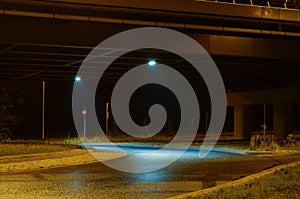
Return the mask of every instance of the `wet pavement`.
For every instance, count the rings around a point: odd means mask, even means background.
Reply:
[[[209,157],[202,159],[197,158],[196,152],[190,151],[170,166],[160,170],[148,173],[134,174],[117,171],[108,167],[101,163],[95,163],[83,165],[27,172],[12,174],[4,174],[0,175],[0,198],[106,198],[123,198],[127,199],[132,198],[164,198],[202,189],[214,186],[241,178],[281,164],[300,160],[300,155],[295,154],[285,155],[240,155],[225,153],[214,152],[210,153]],[[138,162],[141,157],[132,155],[131,158]]]

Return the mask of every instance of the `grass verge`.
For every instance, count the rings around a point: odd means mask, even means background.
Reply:
[[[63,151],[77,148],[76,146],[70,145],[61,144],[33,143],[0,143],[0,156],[15,155],[28,154],[43,153],[52,152]]]
[[[254,199],[267,198],[272,199],[287,198],[300,199],[300,183],[299,179],[300,173],[300,165],[294,167],[290,167],[278,170],[274,174],[270,176],[266,176],[257,181],[239,186],[231,188],[223,188],[216,192],[209,194],[203,198],[210,199],[244,199],[248,198]],[[199,196],[194,198],[200,198]]]

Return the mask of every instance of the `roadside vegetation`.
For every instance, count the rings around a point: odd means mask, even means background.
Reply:
[[[299,179],[300,173],[300,165],[292,168],[286,168],[276,171],[273,175],[264,177],[256,181],[251,183],[229,188],[224,188],[218,191],[206,196],[200,198],[213,199],[259,199],[263,198],[270,199],[289,198],[298,199],[300,198],[300,183]]]
[[[293,134],[288,134],[287,138],[281,142],[279,143],[274,140],[273,135],[263,135],[257,134],[256,136],[252,136],[250,142],[250,150],[259,151],[270,151],[289,150],[298,150],[300,149],[299,145],[297,145],[296,139]]]
[[[29,154],[43,153],[52,152],[63,151],[77,148],[77,147],[72,145],[58,144],[37,143],[35,143],[37,142],[29,142],[25,143],[0,143],[0,156],[14,155]]]
[[[112,137],[114,136],[109,136],[109,140],[113,142],[128,142],[145,143],[154,142],[167,143],[171,141],[173,139],[167,136],[156,135],[156,136],[149,138],[144,138],[146,139],[140,138],[135,138],[128,136],[118,136]],[[103,136],[99,136],[95,137],[90,137],[86,138],[85,143],[95,143],[106,142],[107,140],[108,139]],[[74,137],[76,138],[69,138],[65,140],[65,143],[70,144],[82,144],[83,140],[78,137]]]
[[[244,150],[249,151],[247,150],[258,151],[275,151],[296,150],[300,150],[300,145],[296,141],[296,140],[291,133],[287,139],[280,143],[274,141],[270,142],[263,142],[261,137],[255,137],[255,139],[251,139],[250,144],[249,141],[232,140],[218,141],[215,147],[218,148],[226,148],[236,150]],[[124,137],[120,136],[116,137],[109,137],[109,140],[113,142],[119,142],[150,143],[156,143],[162,145],[169,143],[172,139],[171,137],[158,135],[154,137],[143,139],[137,139],[130,137]],[[85,143],[97,143],[106,142],[107,138],[98,136],[96,137],[90,137],[86,138]],[[82,144],[83,141],[78,137],[72,137],[74,138],[69,138],[65,140],[65,144]],[[193,142],[192,146],[200,146],[203,142],[199,140]]]

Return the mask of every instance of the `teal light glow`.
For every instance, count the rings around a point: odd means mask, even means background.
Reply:
[[[148,66],[154,66],[158,63],[154,60],[149,60],[148,62]]]
[[[77,76],[73,79],[77,82],[80,82],[81,81],[81,77],[79,76]]]

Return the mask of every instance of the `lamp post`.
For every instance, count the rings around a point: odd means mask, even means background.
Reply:
[[[266,127],[267,129],[266,122],[266,104],[264,104],[264,118],[263,131],[264,141],[266,138]]]
[[[42,84],[42,139],[44,142],[45,138],[45,81],[43,81]]]
[[[210,112],[205,112],[205,133],[207,133],[208,129],[209,113]]]
[[[85,142],[86,138],[86,116],[87,112],[86,107],[83,107],[82,109],[83,123],[84,121],[83,132],[83,139]]]
[[[87,111],[86,107],[82,107],[82,111],[83,123],[83,139],[85,142],[86,138],[86,119]],[[81,77],[79,76],[75,76],[74,78],[75,82],[80,83],[81,81]]]
[[[109,109],[109,104],[107,101],[106,106],[106,135],[108,138],[108,124],[109,114],[108,107]]]

